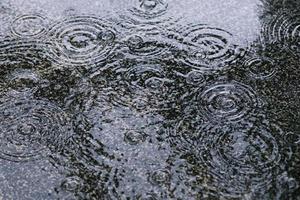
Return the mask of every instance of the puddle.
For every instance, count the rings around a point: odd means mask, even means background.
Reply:
[[[80,1],[5,0],[0,2],[0,162],[0,199],[158,199],[264,199],[293,200],[300,199],[299,176],[300,157],[299,152],[300,139],[299,108],[300,9],[296,0],[274,1],[214,1],[204,2],[168,0]]]

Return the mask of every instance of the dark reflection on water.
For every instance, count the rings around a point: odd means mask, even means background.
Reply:
[[[45,1],[40,7],[33,3],[27,8],[15,1],[0,2],[1,27],[0,63],[0,199],[201,199],[299,199],[300,163],[299,151],[300,139],[299,91],[300,23],[299,2],[290,0],[257,2],[255,12],[260,22],[255,39],[245,37],[245,41],[241,41],[243,31],[234,33],[226,21],[219,23],[210,23],[209,16],[190,21],[178,12],[183,5],[167,0],[129,0],[124,3],[112,2],[104,3],[94,2],[95,10],[101,5],[113,9],[115,13],[95,12],[90,5],[91,12],[86,12],[79,1],[76,8],[65,6],[58,17],[54,12],[62,6],[41,10],[48,5]],[[209,9],[212,4],[208,3],[203,6]]]

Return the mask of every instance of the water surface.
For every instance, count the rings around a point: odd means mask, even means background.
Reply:
[[[2,0],[0,6],[0,199],[130,199],[134,200],[189,199],[201,200],[228,199],[261,199],[300,200],[299,176],[300,158],[299,150],[300,140],[299,88],[300,40],[300,3],[295,0],[245,0],[213,1],[145,0],[90,0],[86,1]]]

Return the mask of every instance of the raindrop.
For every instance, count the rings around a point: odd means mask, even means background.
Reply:
[[[142,37],[135,35],[134,35],[129,38],[128,39],[127,44],[128,46],[131,50],[136,49],[142,48],[142,46],[144,42]]]
[[[152,90],[154,90],[162,88],[164,83],[164,80],[160,78],[154,77],[147,79],[145,82],[146,87]]]
[[[161,78],[164,76],[164,72],[163,65],[158,65],[160,64],[155,65],[155,64],[138,63],[131,66],[126,70],[124,78],[128,83],[134,87],[138,87],[142,89],[150,79],[150,83],[153,78]]]
[[[300,135],[292,132],[287,132],[284,136],[286,141],[291,145],[295,145],[300,144]]]
[[[120,16],[120,24],[124,25],[130,28],[136,27],[137,28],[143,27],[148,29],[153,26],[160,26],[161,28],[172,27],[176,25],[181,18],[178,14],[175,16],[171,14],[170,10],[171,6],[177,5],[175,4],[170,4],[165,0],[131,0],[125,9],[125,14],[122,6],[122,11]]]
[[[124,104],[130,106],[131,106],[136,109],[140,111],[144,110],[144,111],[148,109],[149,105],[148,106],[148,101],[145,99],[141,97],[137,97],[139,98],[135,98],[131,101],[133,102],[129,104]],[[127,99],[126,99],[125,102],[129,100]]]
[[[38,85],[41,79],[41,77],[39,77],[39,75],[32,70],[22,69],[17,69],[10,74],[6,76],[7,83],[9,87],[17,91],[21,92],[25,91],[38,87]]]
[[[0,68],[1,86],[3,91],[14,90],[18,92],[25,92],[30,91],[32,92],[36,89],[41,86],[43,80],[41,76],[41,72],[47,70],[51,65],[49,61],[46,57],[48,47],[48,43],[39,41],[27,40],[21,39],[23,40],[2,40],[0,47],[0,60],[1,70]]]
[[[107,30],[109,31],[106,31],[99,33],[98,38],[105,42],[113,42],[115,40],[115,36],[114,32],[110,31],[112,30]]]

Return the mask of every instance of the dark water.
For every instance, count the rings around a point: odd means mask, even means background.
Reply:
[[[102,199],[139,200],[182,199],[212,200],[237,199],[254,200],[259,199],[300,200],[300,122],[300,2],[296,0],[214,0],[210,1],[194,0],[103,0],[99,1],[61,0],[54,1],[38,0],[1,0],[0,8],[0,199]]]

